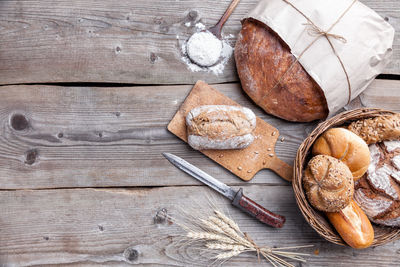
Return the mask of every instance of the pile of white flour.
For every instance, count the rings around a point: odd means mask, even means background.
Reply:
[[[202,31],[193,34],[187,42],[186,52],[188,57],[195,63],[200,66],[209,67],[216,64],[219,60],[221,56],[222,52],[223,44],[222,46],[222,41],[218,39],[215,35],[208,31]]]
[[[220,40],[208,31],[201,31],[205,29],[205,25],[199,22],[195,26],[198,32],[194,34],[189,40],[182,43],[181,47],[181,51],[183,55],[182,61],[186,63],[189,69],[194,72],[201,71],[211,72],[217,75],[222,73],[226,64],[233,53],[233,49],[224,38]],[[229,35],[228,38],[232,38],[234,36]],[[180,39],[178,35],[176,39]]]

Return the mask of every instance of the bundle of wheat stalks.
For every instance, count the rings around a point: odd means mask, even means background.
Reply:
[[[196,230],[192,230],[195,228],[181,225],[187,232],[186,237],[189,241],[201,241],[205,248],[214,253],[213,259],[222,263],[231,258],[245,252],[256,252],[259,260],[262,256],[274,266],[294,267],[294,265],[286,261],[284,258],[298,261],[305,262],[303,256],[307,256],[310,254],[299,253],[287,250],[309,247],[313,245],[274,248],[266,246],[259,246],[252,240],[248,234],[242,232],[236,222],[231,219],[222,212],[217,210],[213,210],[214,214],[206,219],[197,218],[192,223],[196,224]]]

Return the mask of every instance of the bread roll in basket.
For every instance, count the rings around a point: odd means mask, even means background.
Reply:
[[[311,153],[312,145],[320,135],[330,128],[347,125],[356,120],[376,117],[382,115],[387,115],[394,114],[394,112],[380,109],[363,108],[350,111],[344,112],[335,116],[330,119],[319,124],[314,130],[303,142],[299,147],[295,161],[294,168],[293,187],[297,203],[302,213],[306,220],[317,233],[330,242],[341,245],[347,245],[322,213],[313,208],[308,201],[302,184],[303,176],[303,172],[307,165],[307,163],[311,157]],[[374,225],[375,237],[372,246],[378,246],[400,239],[400,229]]]

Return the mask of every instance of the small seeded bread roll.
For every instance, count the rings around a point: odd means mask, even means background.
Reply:
[[[354,182],[353,177],[348,167],[342,162],[330,156],[323,155],[319,155],[314,157],[310,160],[306,169],[303,181],[303,185],[307,195],[307,197],[313,207],[319,210],[327,212],[338,212],[347,206],[350,202],[354,193]]]
[[[312,151],[313,155],[319,155],[319,154],[332,156],[344,162],[349,168],[352,173],[354,179],[356,180],[362,177],[367,170],[370,163],[370,154],[367,143],[358,136],[349,130],[342,128],[332,128],[323,133],[314,143]]]
[[[377,142],[396,140],[400,140],[400,114],[396,114],[392,115],[379,116],[374,118],[365,119],[356,121],[352,123],[347,128],[359,136],[368,144],[379,143]]]
[[[197,150],[210,149],[241,149],[250,145],[254,140],[252,133],[256,126],[256,116],[249,108],[224,105],[205,105],[194,108],[190,111],[186,117],[186,121],[188,136],[188,142],[191,147]]]

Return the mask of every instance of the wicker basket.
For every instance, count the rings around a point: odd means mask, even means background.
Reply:
[[[322,213],[314,209],[308,202],[303,189],[302,182],[303,169],[311,157],[309,152],[311,147],[314,142],[323,132],[332,127],[343,126],[355,120],[383,115],[393,114],[394,112],[378,109],[363,108],[342,113],[330,119],[319,124],[314,130],[304,141],[299,148],[297,154],[295,161],[293,184],[293,187],[297,203],[303,215],[308,223],[325,239],[333,243],[341,245],[346,245],[344,242]],[[395,240],[400,239],[400,229],[374,225],[375,237],[372,246],[382,245]]]

